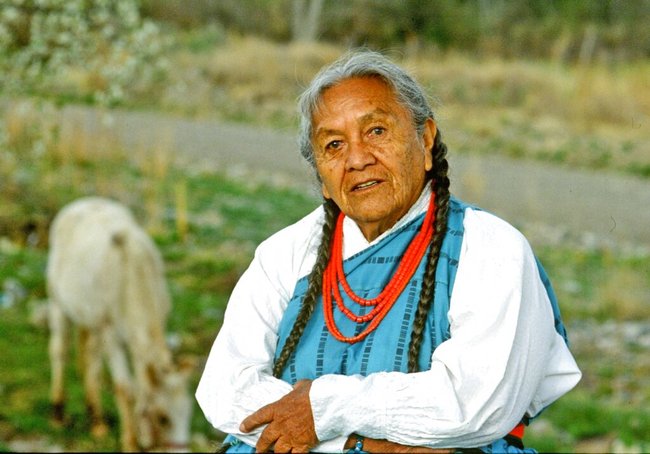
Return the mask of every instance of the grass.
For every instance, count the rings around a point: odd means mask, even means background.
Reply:
[[[153,237],[161,250],[167,266],[166,270],[174,304],[168,327],[180,344],[177,354],[204,359],[218,331],[229,294],[237,279],[250,260],[257,243],[274,231],[299,218],[314,206],[313,198],[295,191],[230,180],[219,174],[188,175],[171,168],[161,181],[154,183],[162,187],[157,199],[165,215]],[[68,378],[71,385],[69,425],[66,429],[50,427],[48,395],[49,390],[47,347],[48,332],[42,318],[34,321],[46,296],[44,278],[47,248],[40,246],[19,245],[4,237],[0,257],[0,282],[18,281],[27,294],[13,305],[0,308],[0,348],[3,352],[0,370],[0,395],[5,404],[0,411],[0,439],[5,440],[39,435],[68,450],[118,450],[116,427],[112,430],[108,440],[97,442],[88,436],[82,392],[74,363],[69,367]],[[67,173],[65,167],[53,164],[51,171],[63,177],[55,182],[57,203],[61,205],[88,192],[132,201],[139,198],[142,202],[131,205],[143,224],[147,224],[146,199],[130,192],[138,187],[134,181],[144,178],[140,169],[122,165],[122,171],[115,173],[110,160],[97,162],[89,168],[98,173],[93,177],[100,180],[110,174],[117,179],[106,193],[97,190],[97,186],[88,181],[85,189],[61,190]],[[187,183],[190,226],[185,241],[179,240],[172,187],[181,179]],[[205,435],[205,439],[216,440],[218,436],[195,407],[192,431]],[[108,416],[116,425],[117,416],[108,391],[105,395]],[[190,386],[195,389],[200,372],[197,368]],[[209,445],[193,446],[197,450],[210,450]]]
[[[588,452],[586,448],[590,440],[598,439],[603,440],[619,440],[619,449],[628,446],[628,452],[646,452],[650,445],[648,434],[650,427],[650,411],[646,408],[635,408],[624,405],[603,404],[594,398],[593,394],[580,390],[575,390],[552,405],[540,416],[538,421],[533,422],[526,437],[526,442],[541,452]],[[536,426],[540,424],[540,420],[544,420],[545,424],[542,430],[536,432]],[[612,448],[601,448],[601,452],[610,450]],[[548,438],[550,432],[553,438]]]
[[[650,307],[647,303],[650,292],[650,258],[647,254],[631,255],[605,248],[569,248],[565,246],[556,246],[540,245],[536,250],[548,272],[555,277],[554,288],[564,304],[563,316],[568,320],[593,319],[602,322],[612,319],[624,321],[645,320],[650,319]]]
[[[62,145],[61,138],[50,127],[27,116],[5,126],[7,148],[0,155],[7,165],[0,167],[0,178],[3,186],[0,198],[0,284],[16,283],[25,294],[10,302],[7,294],[0,305],[0,348],[3,352],[0,362],[0,395],[6,404],[0,411],[0,440],[43,439],[66,450],[118,450],[117,416],[109,389],[105,391],[107,415],[113,426],[108,439],[97,441],[89,437],[79,377],[73,360],[68,368],[69,398],[69,422],[65,428],[51,427],[49,419],[49,361],[47,355],[48,332],[43,319],[42,306],[46,297],[44,277],[47,249],[47,231],[52,218],[63,205],[83,195],[100,195],[114,198],[128,204],[158,244],[165,260],[169,287],[175,305],[167,325],[170,333],[180,346],[176,354],[194,357],[201,364],[218,331],[229,294],[239,276],[251,259],[255,246],[268,235],[300,217],[315,206],[313,198],[296,191],[270,187],[260,183],[235,181],[218,174],[188,173],[170,167],[164,158],[144,161],[128,161],[121,150],[98,153],[99,158],[90,158],[87,147],[92,140],[85,138]],[[192,424],[193,433],[202,434],[194,443],[194,451],[214,450],[213,443],[219,438],[196,406]],[[191,390],[196,388],[200,372],[197,368],[191,382]],[[187,219],[184,228],[178,221],[182,218]]]
[[[57,128],[53,119],[57,112],[48,103],[37,100],[38,109],[32,110],[19,103],[4,111],[0,153],[0,284],[17,283],[26,293],[9,306],[4,298],[0,307],[0,423],[0,450],[9,450],[9,442],[28,439],[44,450],[53,444],[66,451],[111,451],[118,448],[115,410],[108,389],[105,395],[105,406],[113,426],[108,439],[98,441],[89,437],[79,379],[74,362],[69,365],[71,410],[68,428],[52,427],[49,422],[47,332],[39,311],[46,296],[44,280],[49,222],[64,204],[83,195],[106,195],[126,203],[151,234],[163,254],[174,306],[167,328],[177,344],[176,354],[205,359],[222,319],[228,295],[261,240],[307,213],[317,202],[310,194],[257,181],[245,181],[206,171],[191,173],[171,166],[163,151],[149,160],[131,159],[106,136],[89,137]],[[438,98],[437,109],[442,131],[455,153],[499,153],[519,159],[539,159],[561,165],[630,173],[650,177],[650,155],[642,127],[650,110],[647,87],[647,62],[617,67],[570,68],[546,62],[483,61],[462,55],[399,56]],[[607,248],[541,243],[533,245],[555,286],[583,378],[577,388],[547,409],[527,432],[526,443],[543,451],[584,452],[591,439],[607,439],[620,448],[642,452],[650,447],[650,418],[644,404],[649,398],[647,347],[633,332],[650,319],[650,256]],[[343,49],[335,46],[276,45],[251,38],[212,39],[177,48],[171,58],[175,69],[165,86],[156,87],[155,96],[131,100],[130,108],[150,108],[197,116],[242,121],[280,128],[294,128],[293,112],[296,93],[322,64],[335,58]],[[195,407],[192,425],[194,451],[214,451],[218,436]],[[198,368],[191,381],[194,388],[200,375]]]

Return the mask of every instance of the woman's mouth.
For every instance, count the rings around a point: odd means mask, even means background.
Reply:
[[[357,185],[353,187],[353,191],[363,190],[376,185],[379,184],[379,180],[370,180],[365,182],[364,182]]]

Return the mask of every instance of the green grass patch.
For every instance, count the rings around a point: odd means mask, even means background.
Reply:
[[[616,437],[624,444],[630,446],[650,446],[650,410],[646,408],[636,408],[628,406],[603,402],[589,393],[576,389],[546,409],[538,421],[533,421],[526,436],[526,443],[536,447],[540,452],[574,452],[576,441],[600,438]],[[535,427],[541,420],[550,424],[544,426],[543,433],[537,433]],[[553,433],[551,438],[547,432]]]
[[[613,319],[620,320],[637,320],[650,318],[650,307],[647,303],[650,296],[650,254],[631,255],[604,248],[589,249],[542,245],[535,250],[551,278],[561,306],[563,316],[567,321],[589,318],[604,321]]]
[[[151,233],[165,260],[168,283],[173,301],[173,309],[168,322],[168,331],[179,339],[176,354],[193,356],[201,361],[207,355],[221,323],[228,297],[237,280],[252,258],[256,244],[275,231],[297,220],[316,206],[314,199],[298,192],[266,185],[240,182],[212,173],[190,175],[174,169],[156,177],[136,166],[123,162],[119,172],[110,160],[83,166],[83,180],[88,184],[74,185],[68,174],[77,170],[64,163],[50,162],[48,196],[33,195],[29,200],[34,206],[28,210],[18,210],[4,220],[7,232],[12,225],[26,225],[34,221],[34,213],[40,213],[44,228],[50,224],[52,216],[65,204],[78,197],[93,194],[115,197],[130,206],[143,225],[150,225]],[[36,317],[46,298],[45,277],[47,250],[45,239],[32,244],[21,229],[11,241],[7,235],[0,239],[0,284],[17,284],[15,299],[5,295],[0,310],[0,384],[0,440],[44,438],[66,450],[119,450],[118,418],[113,403],[109,377],[105,377],[104,404],[111,429],[106,439],[96,441],[90,437],[80,378],[73,347],[67,371],[67,419],[65,428],[55,427],[50,423],[49,385],[48,330],[43,317]],[[189,230],[183,240],[177,230],[174,186],[179,180],[187,183]],[[196,405],[192,421],[192,432],[203,434],[206,440],[214,441],[220,436],[204,418]],[[15,193],[3,192],[0,201],[4,206],[22,206],[19,191]],[[200,366],[191,379],[191,391],[195,389],[200,376]],[[112,179],[111,185],[97,184]],[[196,446],[195,450],[205,450],[207,446]],[[12,193],[16,198],[5,198]]]

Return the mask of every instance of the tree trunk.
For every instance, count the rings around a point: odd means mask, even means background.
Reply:
[[[319,26],[319,22],[323,4],[323,0],[292,0],[292,36],[294,41],[303,41],[308,42],[316,40]]]

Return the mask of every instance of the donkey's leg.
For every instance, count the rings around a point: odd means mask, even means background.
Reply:
[[[87,409],[91,420],[91,432],[94,437],[102,437],[106,435],[108,431],[108,427],[104,421],[101,399],[101,384],[102,360],[103,354],[99,340],[99,334],[87,328],[82,328],[79,332],[79,344],[82,373],[84,382],[85,396]]]
[[[129,370],[127,355],[114,329],[108,327],[102,331],[102,338],[113,382],[117,407],[120,418],[121,436],[122,451],[138,451],[138,444],[136,432],[136,423],[133,410],[134,407],[133,386],[131,374]]]
[[[69,329],[67,320],[64,313],[55,300],[50,299],[48,310],[48,319],[50,334],[48,349],[51,369],[51,379],[50,398],[53,408],[53,422],[57,425],[62,425],[64,421],[64,414],[65,398],[64,381],[65,365],[68,348],[68,333]]]

